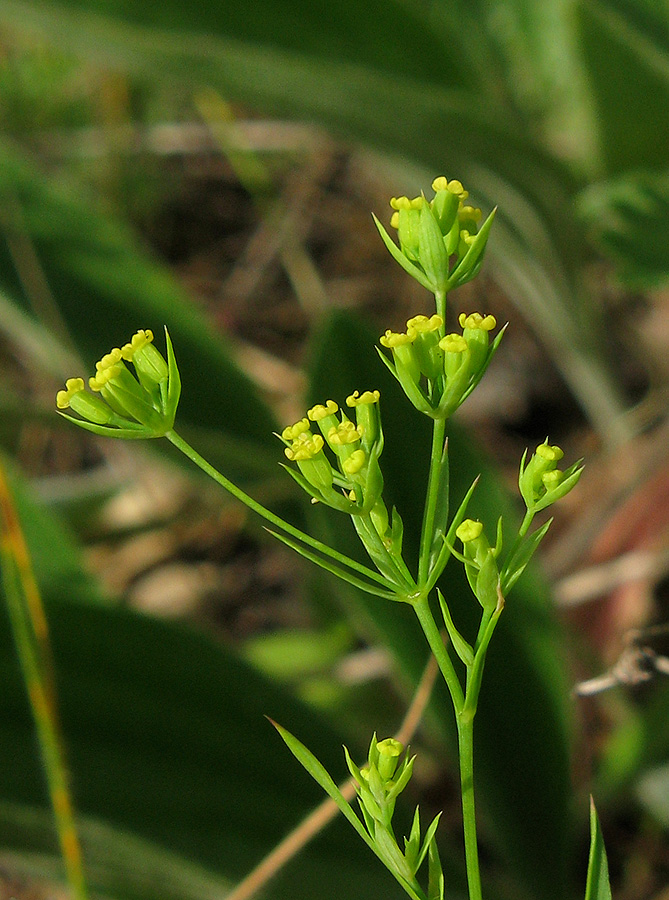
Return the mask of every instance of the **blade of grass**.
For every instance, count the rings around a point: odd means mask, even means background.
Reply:
[[[75,900],[87,900],[88,896],[80,844],[76,827],[57,708],[54,672],[47,623],[29,555],[4,472],[0,465],[0,563],[11,625],[36,728],[67,879]]]

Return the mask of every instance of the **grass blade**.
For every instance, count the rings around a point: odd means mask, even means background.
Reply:
[[[12,629],[35,724],[67,878],[75,900],[87,900],[88,895],[84,873],[81,849],[75,823],[57,708],[54,672],[47,623],[29,555],[4,472],[0,466],[0,559],[3,581]]]

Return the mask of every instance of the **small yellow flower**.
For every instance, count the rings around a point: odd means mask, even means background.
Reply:
[[[350,396],[346,398],[346,402],[349,407],[356,407],[360,405],[377,403],[380,398],[380,394],[379,390],[369,391],[365,391],[361,394],[356,390]]]
[[[556,462],[562,459],[564,455],[563,449],[556,445],[548,445],[547,443],[543,443],[536,448],[536,454],[545,460],[551,462]]]
[[[417,336],[417,332],[413,329],[406,333],[395,333],[388,329],[380,339],[381,345],[389,349],[409,344],[414,342]]]
[[[307,418],[303,418],[293,425],[285,428],[282,433],[281,436],[284,440],[289,441],[295,440],[302,434],[310,430],[310,424]]]
[[[149,344],[153,342],[154,336],[151,330],[147,329],[143,329],[137,331],[132,337],[130,342],[126,344],[121,348],[120,352],[124,360],[131,361],[135,353],[139,351]]]
[[[365,463],[366,455],[362,449],[358,449],[351,454],[347,459],[342,462],[342,468],[345,474],[350,475],[355,475],[362,469]]]
[[[112,363],[108,361],[101,367],[101,363],[108,358],[106,357],[97,364],[98,368],[96,375],[89,378],[89,387],[96,392],[100,392],[104,386],[121,373],[122,367],[122,363]],[[110,353],[107,357],[111,357]]]
[[[411,318],[407,321],[407,333],[416,332],[417,334],[434,332],[439,330],[443,324],[443,320],[441,316],[435,314],[430,317],[423,315],[418,315]]]
[[[343,421],[337,427],[333,426],[329,431],[327,436],[328,440],[331,445],[340,446],[350,444],[360,440],[362,436],[352,421]]]
[[[444,336],[439,342],[439,346],[445,353],[463,353],[469,348],[463,336],[455,333]]]
[[[455,534],[464,544],[477,539],[480,537],[483,530],[483,524],[479,521],[469,519],[465,519],[456,530]]]
[[[58,409],[64,409],[68,408],[73,397],[77,394],[85,390],[84,382],[82,378],[69,378],[65,383],[65,390],[58,391],[56,398],[56,405]]]
[[[292,461],[302,461],[311,459],[318,455],[323,449],[324,441],[321,435],[313,435],[308,432],[303,432],[295,439],[290,447],[286,447],[284,452],[287,458]]]
[[[339,407],[335,401],[331,400],[327,400],[325,405],[319,404],[311,408],[307,413],[308,419],[316,422],[328,416],[333,415],[338,411]]]
[[[497,323],[495,317],[491,315],[484,316],[477,312],[469,314],[461,313],[459,317],[459,324],[464,329],[480,329],[486,331],[491,331],[496,327]]]

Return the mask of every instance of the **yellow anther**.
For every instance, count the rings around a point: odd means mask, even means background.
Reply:
[[[418,333],[412,329],[407,333],[394,333],[388,329],[385,334],[386,335],[381,336],[380,341],[381,345],[387,348],[391,349],[395,347],[406,345],[414,342]]]
[[[440,191],[448,190],[448,179],[444,176],[439,176],[433,180],[432,184],[432,188],[435,192]]]
[[[362,449],[358,449],[351,454],[342,464],[342,468],[345,474],[352,475],[356,474],[361,470],[365,463],[365,454]]]
[[[418,210],[422,208],[426,202],[424,197],[422,195],[414,198],[410,201],[410,208]]]
[[[58,391],[56,398],[56,405],[58,409],[64,409],[69,407],[71,398],[76,394],[86,389],[82,378],[71,378],[65,381],[65,390]]]
[[[450,192],[459,196],[461,200],[465,200],[469,195],[467,191],[464,188],[461,182],[457,180],[452,180],[448,183],[447,188]]]
[[[468,348],[467,343],[462,335],[456,334],[449,334],[440,340],[438,345],[445,353],[464,353]]]
[[[332,427],[328,433],[328,441],[332,444],[339,446],[353,443],[359,441],[361,437],[361,434],[352,421],[343,421],[340,425]]]
[[[460,218],[476,222],[480,221],[482,214],[481,209],[466,205],[461,205],[458,211]]]
[[[379,390],[369,391],[365,391],[361,394],[356,389],[353,394],[346,398],[346,403],[349,407],[353,407],[365,404],[372,404],[378,402],[380,397],[380,393]]]
[[[443,320],[441,316],[435,314],[430,317],[422,315],[415,316],[407,321],[407,334],[414,330],[418,333],[427,333],[439,330],[443,324]]]
[[[457,529],[455,533],[458,538],[464,543],[474,540],[480,537],[483,530],[483,524],[479,521],[469,519],[465,519]]]
[[[323,439],[319,434],[314,435],[305,433],[301,433],[290,447],[285,448],[284,452],[288,459],[292,461],[303,461],[311,459],[323,450],[324,443]]]
[[[89,380],[89,387],[94,391],[100,391],[102,387],[117,376],[118,376],[121,371],[121,363],[110,364],[103,368],[98,369],[95,376],[91,377]]]
[[[285,428],[282,433],[281,436],[284,440],[289,441],[295,440],[302,434],[309,431],[310,427],[309,420],[305,417],[293,425]]]
[[[536,454],[546,460],[552,462],[556,462],[562,459],[564,455],[564,453],[560,447],[556,445],[540,444],[536,450]]]
[[[460,238],[466,245],[471,246],[475,239],[477,235],[471,235],[469,231],[464,228],[460,233]]]
[[[394,212],[391,217],[390,222],[390,226],[393,228],[398,229],[399,227],[399,214],[398,212]]]
[[[113,348],[110,352],[103,356],[96,364],[96,369],[99,373],[104,370],[117,365],[122,360],[122,353],[120,348]]]
[[[123,346],[120,351],[122,358],[129,361],[133,358],[134,354],[148,344],[153,342],[154,336],[151,330],[147,329],[145,330],[138,330],[128,343]]]
[[[486,331],[491,331],[496,327],[497,323],[495,317],[491,315],[484,316],[477,312],[469,314],[461,313],[459,317],[459,323],[462,328],[473,329],[480,329]]]
[[[312,421],[318,421],[328,416],[333,415],[337,412],[339,408],[337,403],[332,400],[327,400],[325,405],[320,404],[313,407],[307,412],[308,419]]]
[[[391,198],[390,203],[391,208],[395,210],[399,210],[403,209],[407,210],[411,208],[411,202],[408,197],[404,196],[396,197]]]

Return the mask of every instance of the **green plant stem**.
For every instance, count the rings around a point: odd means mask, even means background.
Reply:
[[[426,501],[422,527],[419,563],[418,583],[422,586],[428,580],[430,559],[434,540],[434,523],[437,503],[443,471],[444,446],[446,423],[444,419],[435,419],[433,425],[433,433]]]
[[[431,610],[427,594],[421,592],[413,600],[413,605],[416,615],[451,695],[452,701],[456,714],[458,718],[464,706],[464,694],[458,677]]]
[[[474,761],[474,743],[473,736],[474,714],[467,711],[466,715],[458,715],[457,720],[462,810],[463,814],[463,827],[467,876],[469,892],[469,900],[482,900],[482,894],[479,865],[473,773]]]
[[[526,512],[515,539],[506,557],[509,561],[512,559],[515,552],[523,539],[527,533],[536,514],[533,510],[527,510]]]
[[[204,472],[233,496],[271,524],[305,544],[323,554],[328,556],[360,573],[387,588],[387,580],[377,573],[336,551],[293,526],[260,504],[217,470],[193,448],[177,433],[173,430],[166,433],[165,437],[178,449]]]
[[[433,616],[427,595],[422,593],[414,600],[414,608],[419,621],[451,695],[456,717],[457,725],[465,855],[469,893],[469,900],[482,900],[477,836],[473,773],[474,767],[474,752],[473,729],[476,706],[476,697],[465,697],[460,682]]]

